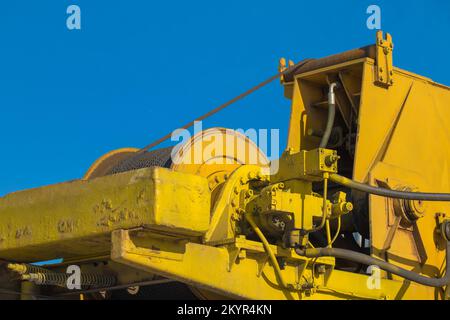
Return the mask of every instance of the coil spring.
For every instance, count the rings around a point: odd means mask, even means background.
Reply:
[[[35,283],[39,285],[51,285],[63,287],[67,287],[67,281],[70,276],[69,274],[52,272],[47,272],[45,273],[40,272],[36,273],[31,273],[22,275],[22,279],[30,281]],[[93,287],[100,288],[112,286],[116,283],[116,278],[111,275],[98,274],[88,273],[82,273],[80,279],[80,285],[84,287]]]

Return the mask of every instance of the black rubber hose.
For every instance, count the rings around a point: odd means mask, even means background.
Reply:
[[[450,284],[450,242],[448,240],[446,250],[446,268],[445,275],[440,278],[430,278],[408,270],[399,267],[384,261],[358,252],[345,249],[335,248],[295,249],[297,254],[311,258],[314,258],[326,256],[339,258],[359,263],[370,266],[371,265],[376,265],[381,269],[409,280],[426,286],[437,287],[442,287]]]
[[[328,114],[326,127],[319,146],[321,148],[326,148],[334,125],[335,115],[335,111],[336,107],[335,102],[335,96],[334,89],[338,87],[338,83],[331,83],[329,87],[328,98]]]
[[[320,148],[326,148],[327,145],[329,140],[334,123],[335,115],[335,104],[329,104],[328,109],[328,115],[326,127],[320,143]]]
[[[450,193],[432,193],[416,192],[398,191],[384,188],[376,187],[371,186],[366,184],[360,183],[337,174],[330,174],[329,178],[332,181],[346,187],[364,192],[376,195],[392,198],[396,198],[410,200],[437,201],[450,201]]]

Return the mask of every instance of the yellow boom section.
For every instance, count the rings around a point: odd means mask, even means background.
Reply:
[[[108,176],[86,181],[79,180],[13,193],[0,198],[0,257],[4,259],[27,262],[58,258],[66,258],[70,259],[107,254],[110,252],[110,237],[111,231],[122,228],[130,229],[142,227],[161,232],[168,230],[172,233],[191,237],[200,236],[208,230],[209,224],[210,196],[207,180],[199,176],[175,172],[162,168],[152,167]]]

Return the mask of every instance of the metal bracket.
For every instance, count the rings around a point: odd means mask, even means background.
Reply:
[[[388,88],[389,86],[393,85],[394,81],[393,76],[393,60],[392,55],[393,47],[392,36],[388,33],[386,33],[386,40],[383,36],[383,31],[379,30],[376,35],[376,61],[375,84],[384,87]]]
[[[267,263],[269,259],[268,256],[264,256],[261,260],[258,261],[258,264],[257,277],[261,277],[261,276],[263,272],[263,270]]]
[[[230,272],[231,272],[233,266],[239,258],[239,257],[241,249],[242,248],[236,247],[229,249],[229,257],[227,265],[227,271]]]

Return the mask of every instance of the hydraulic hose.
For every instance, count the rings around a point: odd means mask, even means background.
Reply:
[[[328,181],[329,177],[328,173],[325,173],[323,177],[323,197],[322,212],[322,216],[321,221],[319,225],[309,230],[305,230],[306,233],[310,233],[315,232],[320,230],[325,226],[327,219],[327,207],[328,187]]]
[[[334,123],[335,115],[335,111],[336,107],[335,102],[335,95],[334,90],[337,86],[337,83],[331,83],[329,87],[328,100],[328,114],[326,128],[322,137],[320,144],[320,148],[326,148],[327,145],[329,140]]]
[[[375,265],[386,271],[404,278],[411,281],[427,286],[436,287],[442,287],[450,284],[450,241],[447,241],[446,252],[446,268],[445,275],[440,278],[430,278],[408,270],[399,267],[379,259],[357,252],[345,249],[335,248],[328,248],[302,249],[299,248],[295,249],[297,254],[311,258],[314,258],[326,256],[339,258],[367,265]]]
[[[279,280],[281,285],[288,290],[288,286],[283,277],[281,271],[280,267],[275,255],[271,249],[269,243],[260,229],[249,214],[245,214],[246,219],[252,228],[253,230],[260,239],[263,245],[265,250],[268,255],[271,262],[274,268],[276,276],[277,276]]]
[[[371,186],[366,184],[360,183],[337,174],[330,174],[330,180],[343,186],[360,191],[376,195],[392,198],[396,198],[410,200],[437,201],[450,201],[450,193],[433,193],[415,192],[399,191],[383,188]]]
[[[331,240],[329,244],[328,243],[328,247],[331,247],[333,244],[337,239],[340,233],[341,225],[341,216],[339,216],[337,220],[337,225],[336,232],[334,236]]]

